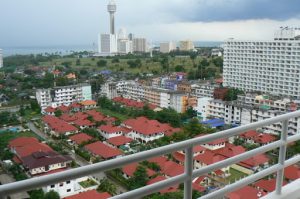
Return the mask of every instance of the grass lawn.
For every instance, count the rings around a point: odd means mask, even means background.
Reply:
[[[29,110],[25,110],[25,115],[23,117],[27,120],[29,120],[33,118],[38,117],[39,117],[40,119],[41,115],[40,113],[37,113],[33,111]]]
[[[230,174],[231,174],[226,180],[229,182],[234,182],[238,180],[247,176],[248,175],[237,170],[231,168],[230,170]]]
[[[119,63],[112,63],[112,59],[102,58],[93,58],[87,57],[89,58],[80,58],[80,65],[76,65],[77,58],[62,58],[53,60],[50,62],[41,62],[40,65],[45,66],[52,67],[54,64],[58,66],[65,62],[71,62],[71,68],[78,70],[82,69],[95,70],[106,70],[108,69],[115,72],[125,71],[134,74],[143,73],[147,73],[155,71],[159,74],[163,72],[163,69],[160,62],[155,62],[149,58],[140,58],[142,62],[142,66],[138,68],[130,68],[127,62],[130,60],[137,60],[135,59],[119,59]],[[169,57],[169,70],[174,72],[176,66],[180,65],[184,66],[185,72],[188,72],[192,70],[197,70],[194,68],[192,60],[188,57]],[[100,60],[107,60],[107,67],[98,67],[96,63]],[[203,58],[199,56],[194,62],[198,65]],[[209,67],[215,67],[212,63]],[[207,60],[211,60],[210,58]]]
[[[118,113],[112,111],[107,109],[102,109],[100,108],[97,110],[105,115],[109,115],[108,116],[114,117],[122,121],[129,119],[129,117],[125,115]]]
[[[88,179],[88,180],[80,182],[78,183],[84,188],[86,188],[91,187],[96,185],[98,184],[94,181],[90,179]]]

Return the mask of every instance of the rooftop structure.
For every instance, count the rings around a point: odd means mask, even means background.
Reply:
[[[245,196],[253,196],[249,198],[263,197],[259,193],[260,191],[250,186],[250,185],[263,178],[272,174],[276,173],[276,188],[274,192],[264,196],[264,199],[269,198],[275,199],[284,198],[296,199],[299,195],[299,179],[285,186],[283,179],[286,168],[300,161],[300,157],[296,156],[286,160],[285,154],[287,145],[300,139],[299,135],[288,136],[287,129],[289,119],[300,116],[300,111],[279,116],[262,121],[212,134],[154,149],[111,160],[66,171],[52,175],[39,177],[38,179],[30,179],[24,182],[17,182],[0,186],[0,195],[3,196],[21,191],[33,189],[47,185],[88,175],[98,172],[102,172],[122,167],[129,164],[146,160],[151,161],[155,160],[163,164],[167,164],[168,160],[162,160],[165,158],[155,158],[156,157],[172,153],[173,152],[185,150],[185,155],[184,171],[175,175],[175,177],[171,177],[150,185],[145,186],[138,189],[127,192],[111,198],[141,198],[169,187],[184,183],[184,199],[192,199],[193,179],[206,174],[231,165],[236,164],[258,155],[280,147],[278,162],[271,166],[250,175],[234,183],[229,184],[216,190],[212,191],[201,197],[203,199],[227,197],[234,193],[234,198],[242,198]],[[193,169],[193,147],[199,145],[216,140],[236,136],[252,129],[260,128],[263,126],[272,124],[282,122],[283,124],[281,139],[264,146],[258,147],[253,150],[245,152],[201,168],[197,169]],[[236,190],[246,190],[241,192]]]

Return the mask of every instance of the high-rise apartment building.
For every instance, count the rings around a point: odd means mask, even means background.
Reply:
[[[133,52],[148,52],[147,41],[145,38],[133,38]]]
[[[99,40],[101,44],[100,49],[99,49],[102,54],[106,54],[108,55],[112,54],[116,54],[118,50],[117,41],[117,36],[112,34],[101,34]]]
[[[179,47],[180,51],[191,51],[195,49],[194,43],[192,41],[188,40],[186,41],[180,41],[180,43]]]
[[[92,99],[92,95],[91,86],[88,84],[78,84],[76,85],[64,86],[51,88],[49,89],[38,89],[36,92],[36,98],[38,102],[38,103],[41,107],[42,111],[48,107],[51,106],[55,107],[63,105],[67,105],[67,106],[75,102],[78,102],[86,100],[90,100]]]
[[[223,74],[224,82],[224,86],[232,87],[241,89],[245,91],[260,91],[262,92],[280,96],[286,96],[299,99],[300,97],[300,33],[299,29],[287,28],[283,28],[277,32],[273,40],[265,41],[244,41],[231,39],[226,41],[224,47],[224,69]]]
[[[4,67],[3,66],[3,58],[2,49],[0,49],[0,68]]]
[[[160,52],[163,53],[168,53],[172,51],[176,50],[176,43],[172,42],[162,42],[164,43],[160,43]]]

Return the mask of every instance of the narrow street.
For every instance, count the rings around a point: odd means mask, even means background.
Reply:
[[[105,173],[104,172],[100,172],[92,175],[97,181],[99,181],[104,178],[108,178],[111,182],[116,185],[117,189],[117,193],[122,193],[127,192],[127,190],[114,180],[111,179],[107,177]],[[37,135],[39,136],[46,141],[51,141],[55,143],[57,141],[53,139],[49,136],[43,132],[38,128],[31,122],[28,122],[27,124],[29,129]],[[90,162],[86,161],[85,159],[78,155],[67,147],[63,147],[79,166],[83,166],[90,165]]]

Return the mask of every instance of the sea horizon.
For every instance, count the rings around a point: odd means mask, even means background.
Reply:
[[[98,48],[97,45],[56,45],[50,46],[7,46],[1,47],[0,45],[0,49],[2,49],[3,56],[5,57],[15,55],[24,55],[35,54],[33,55],[40,54],[50,54],[67,55],[72,53],[73,52],[78,52],[87,51],[96,52]],[[220,46],[223,42],[217,41],[194,41],[195,47],[216,47]],[[155,47],[159,46],[159,42],[154,42],[153,45]]]

